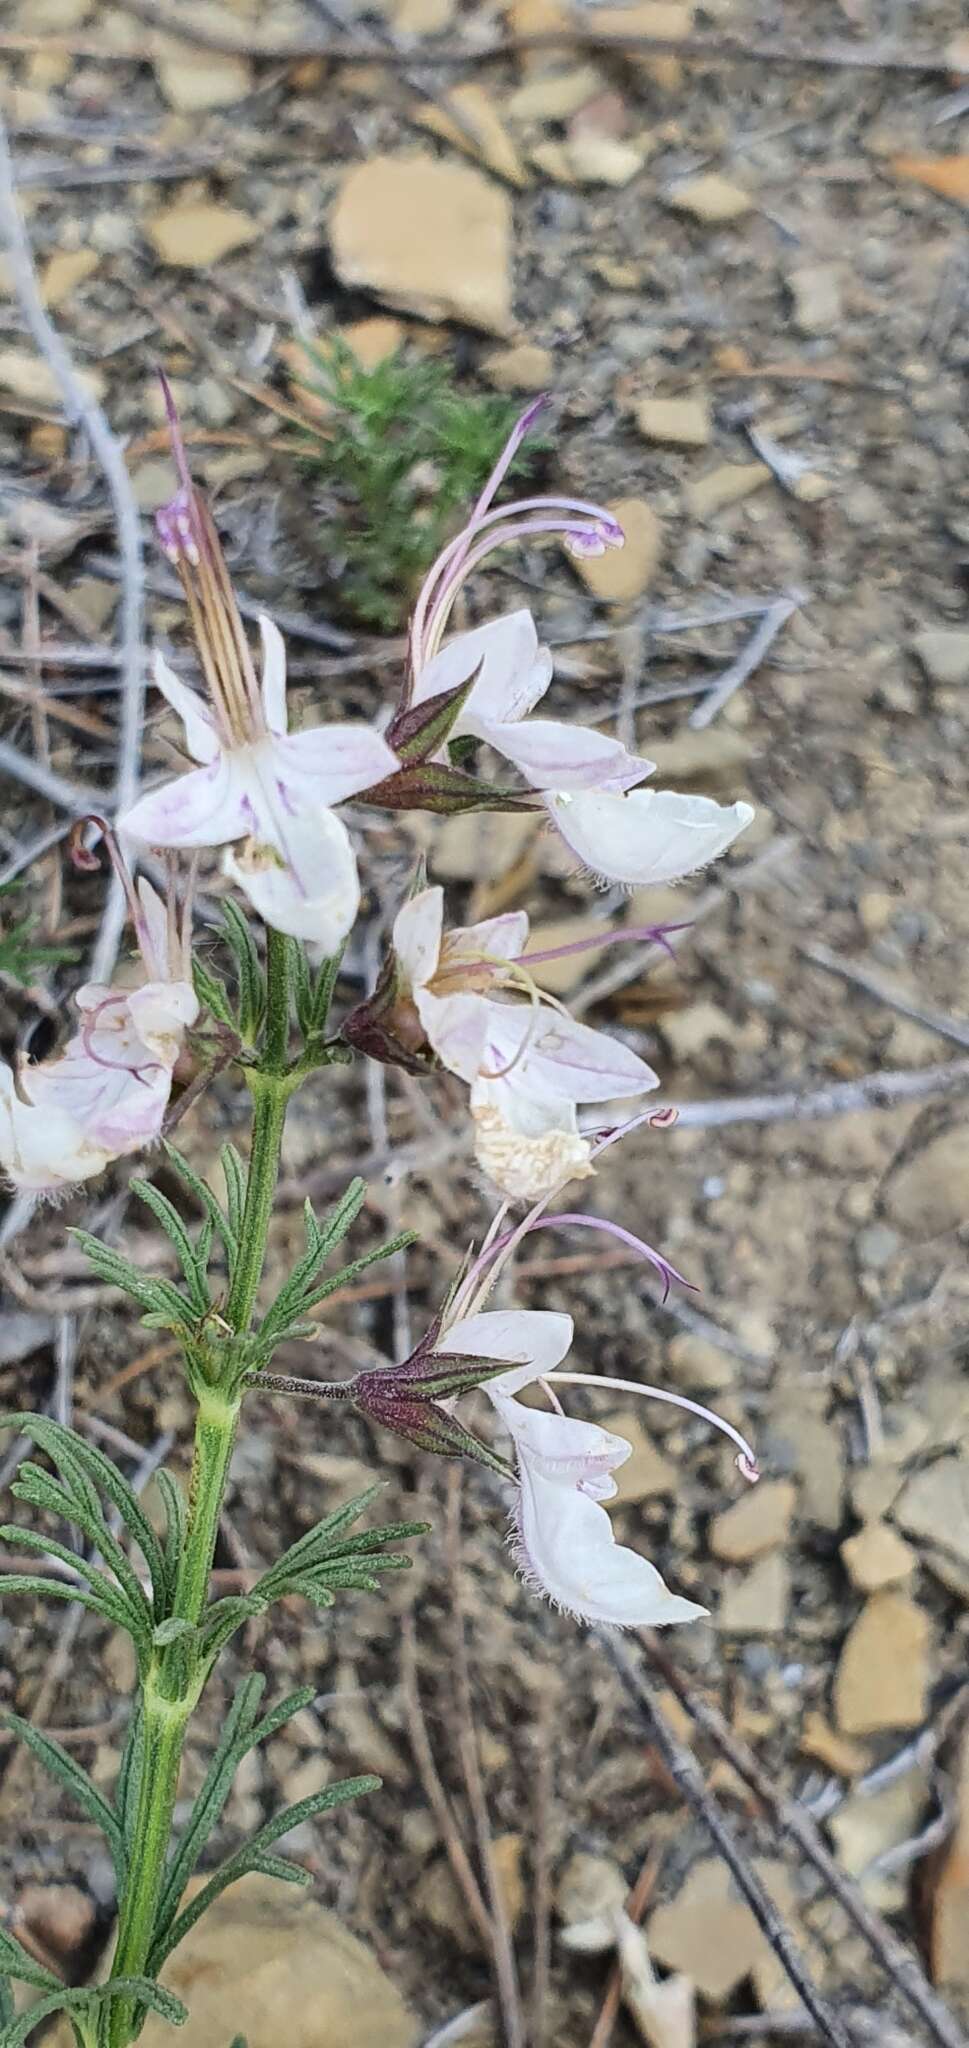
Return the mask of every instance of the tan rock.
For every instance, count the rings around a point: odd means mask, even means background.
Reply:
[[[349,1934],[335,1915],[274,1879],[249,1875],[220,1898],[188,1936],[164,1968],[164,1983],[188,2004],[190,2018],[179,2038],[184,2048],[211,2048],[238,2029],[252,2048],[319,2048],[320,2041],[342,2048],[413,2048],[419,2031],[399,1995],[364,1943]],[[169,2048],[169,2023],[150,2016],[141,2039],[144,2048]]]
[[[797,1500],[797,1489],[790,1480],[763,1480],[737,1499],[731,1506],[713,1520],[710,1530],[710,1549],[715,1556],[736,1563],[745,1562],[780,1547],[787,1541]]]
[[[969,1459],[961,1457],[946,1457],[914,1475],[908,1482],[894,1509],[894,1518],[903,1529],[918,1542],[925,1542],[951,1554],[962,1563],[969,1565]]]
[[[566,121],[601,91],[603,84],[602,72],[589,64],[526,80],[511,93],[505,108],[507,119],[518,124]]]
[[[616,1472],[619,1502],[631,1504],[674,1493],[678,1483],[677,1469],[656,1447],[646,1430],[638,1413],[631,1409],[608,1415],[604,1420],[604,1426],[618,1435],[625,1437],[632,1447],[632,1455]]]
[[[734,1383],[736,1376],[736,1366],[731,1356],[708,1340],[692,1333],[680,1332],[669,1343],[667,1355],[671,1373],[678,1386],[701,1392],[718,1392]]]
[[[766,464],[757,461],[748,463],[723,463],[689,484],[684,492],[684,502],[688,511],[694,518],[705,519],[746,498],[772,480],[772,473]]]
[[[523,188],[528,181],[524,165],[493,100],[483,86],[475,81],[449,87],[446,102],[440,105],[429,103],[420,109],[418,117],[420,125],[481,162],[497,175],[518,188]]]
[[[522,343],[505,350],[495,351],[485,358],[481,366],[483,374],[496,389],[510,393],[537,394],[548,388],[554,373],[554,360],[549,350],[532,343]]]
[[[0,350],[0,387],[27,403],[60,407],[62,403],[60,389],[52,370],[46,362],[28,350],[7,348]],[[99,400],[105,389],[105,379],[100,371],[75,369],[75,373],[86,394],[93,399]]]
[[[565,146],[566,159],[572,176],[581,184],[601,184],[616,188],[625,187],[643,168],[646,154],[638,144],[621,137],[583,131],[571,135]]]
[[[969,1945],[965,1936],[969,1923],[969,1733],[963,1731],[955,1790],[956,1820],[952,1838],[945,1850],[943,1862],[930,1892],[930,1945],[932,1982],[944,1988],[969,1991]]]
[[[866,1770],[870,1761],[870,1752],[866,1745],[839,1734],[819,1711],[812,1709],[805,1714],[799,1745],[802,1754],[816,1759],[836,1775],[850,1779]]]
[[[847,1735],[863,1735],[886,1729],[916,1728],[926,1717],[930,1660],[930,1626],[927,1616],[903,1594],[887,1591],[872,1595],[845,1639],[834,1681],[835,1719],[840,1730]]]
[[[609,549],[600,557],[588,560],[570,559],[589,590],[600,600],[614,604],[630,602],[643,594],[650,587],[658,565],[663,535],[661,522],[649,503],[643,498],[630,497],[615,501],[608,508],[620,523],[626,537],[622,549]]]
[[[474,1954],[480,1949],[480,1940],[471,1922],[465,1901],[455,1879],[448,1857],[441,1853],[422,1872],[412,1893],[413,1908],[418,1918],[452,1941],[466,1954]]]
[[[914,636],[911,645],[914,652],[929,680],[943,687],[952,687],[969,681],[969,631],[964,628],[938,628],[925,628]]]
[[[251,92],[254,80],[252,66],[244,56],[212,51],[166,36],[161,38],[152,61],[159,88],[171,107],[181,113],[194,113],[235,104]]]
[[[747,1905],[743,1902],[724,1863],[710,1856],[695,1863],[675,1897],[652,1912],[646,1932],[652,1958],[689,1978],[702,1997],[720,2005],[748,1976],[754,1975],[764,2003],[774,2006],[776,1998],[762,1994],[776,1983],[776,1959]],[[759,1858],[754,1865],[768,1892],[787,1917],[799,1914],[789,1874],[783,1862]]]
[[[343,178],[330,218],[329,231],[334,265],[342,284],[367,288],[397,307],[431,320],[451,319],[503,336],[512,328],[511,238],[512,221],[509,197],[475,168],[419,155],[378,156],[354,166]]]
[[[969,1123],[961,1119],[928,1139],[889,1173],[882,1190],[885,1212],[916,1241],[925,1241],[959,1227],[969,1216]]]
[[[565,1946],[575,1951],[588,1954],[602,1953],[614,1946],[618,1921],[628,1898],[628,1886],[619,1865],[611,1858],[580,1851],[570,1857],[561,1874],[555,1896],[556,1913],[563,1924],[561,1938]]]
[[[797,266],[788,274],[787,283],[792,296],[794,323],[801,334],[809,337],[827,334],[837,327],[841,318],[841,280],[838,266],[830,263],[810,263]]]
[[[46,305],[54,309],[71,296],[78,286],[98,268],[100,258],[94,250],[85,248],[74,250],[57,250],[48,259],[41,276],[41,290]]]
[[[779,1551],[763,1557],[740,1579],[727,1588],[722,1597],[716,1619],[717,1626],[724,1634],[747,1637],[762,1637],[782,1633],[787,1624],[790,1595],[790,1576],[788,1563]]]
[[[522,1870],[523,1838],[519,1833],[510,1832],[494,1837],[492,1855],[498,1889],[502,1898],[509,1926],[514,1931],[520,1923],[525,1901],[525,1894]]]
[[[662,1018],[663,1035],[676,1059],[682,1062],[692,1060],[709,1045],[719,1040],[731,1044],[736,1034],[736,1028],[727,1013],[718,1005],[707,999],[688,1003],[681,1011],[671,1011]]]
[[[855,1535],[842,1543],[840,1553],[853,1585],[862,1592],[871,1593],[902,1583],[911,1577],[916,1563],[915,1553],[894,1530],[882,1521],[870,1521]]]
[[[404,342],[406,330],[401,322],[389,316],[378,315],[348,324],[338,329],[340,337],[351,349],[361,367],[371,371],[397,352]]]
[[[604,33],[622,38],[631,36],[675,41],[690,34],[693,23],[693,7],[676,0],[632,0],[634,4],[597,8],[596,24]],[[664,93],[676,92],[682,83],[683,67],[676,55],[664,54],[652,57],[644,52],[630,51],[628,60],[641,68]]]
[[[636,425],[646,440],[665,445],[685,447],[703,447],[709,443],[712,431],[709,402],[705,395],[679,398],[651,398],[640,401],[636,409]]]
[[[885,1872],[870,1868],[879,1858],[916,1834],[924,1816],[929,1790],[928,1773],[916,1765],[875,1792],[860,1791],[845,1801],[832,1816],[829,1825],[841,1868],[858,1881],[867,1903],[881,1911],[898,1911],[907,1901],[911,1872],[905,1867]]]
[[[398,0],[393,15],[394,25],[401,34],[408,35],[425,36],[438,33],[449,26],[456,12],[455,0]]]
[[[253,217],[236,208],[206,201],[177,201],[150,217],[144,226],[147,236],[160,260],[172,267],[195,269],[204,268],[256,240],[260,232],[259,224]]]
[[[739,186],[717,173],[703,173],[678,183],[668,196],[668,203],[675,210],[683,213],[704,224],[719,225],[738,219],[750,211],[754,203],[750,194]]]

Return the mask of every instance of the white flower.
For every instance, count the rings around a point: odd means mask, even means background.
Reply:
[[[500,1189],[513,1199],[534,1200],[570,1177],[590,1174],[590,1143],[579,1131],[575,1106],[645,1093],[659,1084],[656,1074],[637,1054],[617,1040],[576,1021],[537,990],[521,960],[528,937],[528,915],[515,912],[443,934],[443,889],[431,886],[408,900],[395,920],[393,941],[399,972],[427,1040],[446,1068],[469,1085],[478,1161]]]
[[[359,907],[357,868],[349,833],[330,808],[380,781],[399,767],[397,757],[375,729],[363,724],[328,724],[290,734],[287,727],[285,647],[277,627],[265,614],[259,619],[263,656],[261,684],[257,679],[215,526],[203,497],[191,483],[175,411],[166,388],[174,455],[183,481],[175,499],[155,516],[164,551],[176,567],[185,592],[208,693],[207,701],[179,680],[160,654],[154,658],[154,681],[183,722],[187,752],[199,766],[142,796],[119,822],[118,830],[148,846],[191,848],[244,845],[224,857],[224,869],[273,927],[334,953],[348,933]]]
[[[133,992],[86,984],[74,998],[83,1023],[61,1053],[38,1064],[21,1063],[16,1073],[0,1063],[0,1164],[15,1188],[32,1194],[54,1194],[102,1172],[112,1160],[141,1149],[159,1137],[184,1033],[195,1021],[199,1009],[183,947],[172,938],[166,908],[146,881],[138,887],[138,937],[149,978]]]
[[[527,1581],[565,1611],[587,1622],[619,1626],[659,1626],[696,1619],[707,1610],[670,1592],[654,1566],[636,1552],[618,1544],[602,1502],[616,1494],[613,1472],[632,1454],[627,1440],[594,1424],[521,1404],[515,1397],[523,1387],[551,1377],[569,1349],[574,1331],[571,1316],[551,1312],[515,1310],[473,1314],[442,1332],[437,1347],[443,1353],[507,1359],[511,1369],[483,1387],[513,1440],[519,1475],[519,1494],[515,1512],[517,1557]]]

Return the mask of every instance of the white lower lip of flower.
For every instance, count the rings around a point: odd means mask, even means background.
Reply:
[[[499,1191],[512,1201],[534,1202],[562,1185],[565,1181],[588,1178],[593,1172],[590,1142],[573,1129],[555,1128],[538,1135],[527,1135],[511,1126],[492,1104],[484,1103],[471,1107],[475,1130],[474,1149],[477,1163]]]
[[[516,1520],[518,1563],[528,1583],[545,1594],[558,1607],[584,1621],[618,1627],[663,1626],[698,1619],[708,1610],[669,1591],[657,1569],[637,1552],[618,1544],[605,1509],[578,1485],[549,1478],[527,1455],[520,1458],[521,1488]]]
[[[599,789],[576,793],[561,790],[546,797],[549,815],[572,851],[591,873],[632,886],[660,885],[687,875],[719,858],[753,819],[753,808],[742,801],[725,808],[709,798],[668,791],[635,789],[623,794]]]
[[[319,945],[327,953],[335,952],[350,930],[359,909],[360,892],[355,855],[345,826],[331,811],[298,811],[285,820],[284,850],[250,839],[239,849],[228,849],[223,859],[224,872],[243,890],[256,910],[271,926],[293,937]]]

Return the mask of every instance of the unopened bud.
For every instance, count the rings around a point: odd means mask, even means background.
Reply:
[[[414,1361],[410,1360],[400,1367],[388,1367],[358,1374],[347,1389],[355,1407],[378,1424],[423,1450],[446,1456],[469,1456],[507,1478],[515,1477],[511,1467],[484,1444],[437,1400],[427,1398],[417,1391],[420,1375],[415,1378],[410,1369]],[[493,1365],[494,1361],[448,1360],[448,1365],[487,1363]]]

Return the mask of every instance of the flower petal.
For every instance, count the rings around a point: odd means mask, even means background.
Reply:
[[[550,1102],[534,1095],[510,1097],[502,1082],[476,1081],[471,1090],[471,1108],[475,1129],[474,1149],[478,1166],[505,1198],[515,1202],[534,1202],[556,1191],[570,1180],[588,1178],[593,1172],[590,1141],[579,1133],[574,1105],[560,1099]],[[511,1107],[515,1110],[514,1120],[504,1113]]]
[[[591,1103],[646,1092],[659,1085],[658,1077],[650,1066],[620,1040],[582,1024],[563,1011],[478,998],[486,1004],[487,1022],[483,1061],[484,1077],[495,1076],[509,1102],[506,1113],[513,1123],[520,1113],[525,1119],[521,1128],[532,1128],[528,1120],[529,1103],[539,1098],[547,1102]]]
[[[532,614],[524,608],[450,639],[420,672],[415,684],[413,703],[418,704],[439,693],[459,687],[480,669],[478,678],[453,731],[453,736],[478,732],[478,719],[513,722],[525,716],[545,693],[552,679],[553,661],[549,648],[540,646]]]
[[[187,751],[196,762],[207,765],[214,759],[219,750],[219,742],[213,719],[207,705],[197,693],[178,678],[161,653],[156,651],[153,657],[152,672],[154,683],[175,711],[183,724]]]
[[[506,961],[513,960],[523,951],[528,939],[529,922],[527,913],[522,911],[504,913],[471,926],[453,928],[446,936],[442,950],[442,966],[483,960]]]
[[[445,1352],[507,1360],[515,1369],[489,1385],[509,1394],[554,1370],[566,1356],[572,1341],[574,1325],[569,1315],[557,1311],[519,1310],[483,1311],[457,1322],[442,1334],[438,1348]]]
[[[254,822],[253,781],[247,758],[248,749],[220,752],[209,765],[164,783],[140,798],[118,822],[118,831],[151,846],[190,848],[221,845],[252,831]]]
[[[574,794],[557,794],[547,799],[550,816],[571,849],[590,870],[601,876],[634,885],[662,884],[688,874],[718,858],[755,816],[751,806],[742,801],[725,808],[709,798],[672,792],[636,789],[625,795],[595,791]]]
[[[283,638],[274,621],[266,613],[259,613],[258,624],[262,643],[263,657],[261,688],[263,711],[269,732],[277,736],[285,736],[287,732],[286,677],[286,653]]]
[[[250,839],[238,854],[230,849],[224,857],[224,871],[243,890],[259,914],[276,929],[317,945],[327,954],[335,952],[351,928],[359,906],[360,891],[355,857],[349,835],[343,823],[325,808],[303,808],[286,819],[284,841],[275,831],[271,840]]]
[[[335,723],[314,727],[272,740],[274,773],[287,796],[295,803],[330,807],[373,786],[395,772],[402,764],[376,729],[365,724]]]
[[[632,1454],[632,1445],[624,1438],[595,1424],[550,1410],[527,1407],[508,1396],[514,1391],[507,1383],[516,1376],[508,1375],[487,1383],[485,1387],[515,1443],[519,1456],[537,1463],[548,1477],[566,1483],[596,1484],[596,1498],[610,1497],[617,1489],[607,1476],[625,1463]]]
[[[437,885],[419,891],[406,902],[396,916],[393,929],[393,946],[408,987],[413,990],[420,990],[435,972],[439,958],[443,925],[444,892],[442,886]]]
[[[637,1552],[618,1544],[608,1515],[598,1501],[574,1485],[550,1479],[541,1464],[526,1454],[521,1461],[521,1487],[518,1514],[519,1561],[529,1582],[563,1610],[589,1622],[621,1627],[666,1625],[700,1618],[707,1610],[670,1592],[655,1567]]]
[[[110,1153],[92,1143],[70,1113],[48,1102],[39,1107],[19,1097],[10,1067],[0,1062],[0,1166],[8,1179],[22,1193],[38,1195],[53,1194],[100,1173],[110,1162]]]
[[[534,787],[555,792],[594,789],[624,789],[647,778],[656,765],[645,758],[631,755],[621,742],[596,729],[540,718],[508,722],[486,721],[476,720],[477,733],[497,752],[513,763]]]
[[[476,993],[464,992],[442,997],[418,986],[414,991],[415,1004],[428,1041],[448,1070],[469,1084],[474,1081],[482,1065],[487,1027],[487,1001]]]

